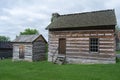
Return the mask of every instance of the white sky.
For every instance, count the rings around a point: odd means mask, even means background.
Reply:
[[[76,13],[92,11],[100,10],[111,9],[115,9],[118,25],[120,24],[120,0],[0,0],[0,35],[7,36],[8,36],[12,39],[11,40],[15,39],[16,35],[19,35],[20,32],[27,28],[31,28],[39,30],[40,33],[47,39],[48,39],[48,34],[46,29],[45,31],[45,29],[50,22],[52,12],[53,13],[58,12],[60,14],[67,14]]]

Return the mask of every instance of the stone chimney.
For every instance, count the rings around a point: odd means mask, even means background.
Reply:
[[[52,15],[51,22],[55,21],[60,15],[58,14],[60,13],[53,13]]]

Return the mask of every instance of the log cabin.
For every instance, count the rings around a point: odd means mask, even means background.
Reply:
[[[74,64],[79,63],[101,63],[116,63],[115,50],[116,46],[115,41],[115,27],[117,23],[114,9],[107,9],[109,10],[104,10],[88,12],[78,13],[61,15],[58,13],[53,13],[52,15],[51,22],[46,28],[49,32],[48,45],[49,43],[48,50],[48,61],[56,63],[64,64],[65,63],[70,63]]]
[[[0,59],[8,58],[12,58],[12,54],[13,52],[12,49],[13,51],[12,42],[8,41],[7,41],[0,41]]]
[[[13,42],[13,61],[17,61],[21,60],[33,62],[31,61],[41,61],[46,59],[46,46],[47,42],[43,36],[41,35],[21,35],[17,37],[16,38]]]

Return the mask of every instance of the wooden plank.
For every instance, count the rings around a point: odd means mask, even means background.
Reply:
[[[89,43],[77,43],[71,42],[67,42],[65,43],[69,44],[73,45],[71,44],[78,45],[89,45]]]
[[[114,51],[113,47],[112,49],[101,49],[100,47],[99,51]]]
[[[47,43],[52,44],[58,44],[60,42],[56,41],[50,41]]]
[[[113,43],[99,43],[99,45],[106,45],[113,46],[115,44]]]
[[[105,36],[113,36],[113,33],[105,33]]]
[[[88,37],[84,38],[81,37],[77,38],[67,38],[67,41],[71,40],[69,41],[75,40],[79,40],[77,41],[82,40],[89,40],[89,38]]]
[[[54,37],[50,38],[47,40],[52,41],[58,41],[58,38]]]
[[[99,41],[99,43],[114,43],[114,41]]]
[[[99,53],[116,53],[113,51],[99,51]]]
[[[100,40],[99,38],[99,42],[114,42],[114,40]]]
[[[93,57],[81,56],[68,56],[66,57],[77,59],[92,60],[101,60],[105,61],[103,60],[107,61],[111,60],[109,61],[114,61],[115,59],[115,57],[103,57],[105,58],[101,57]]]
[[[67,41],[67,44],[71,43],[69,44],[74,43],[84,43],[82,44],[86,43],[84,44],[89,44],[89,41]]]
[[[54,50],[58,49],[58,47],[49,47],[48,50]]]
[[[101,52],[98,54],[107,55],[115,55],[115,53],[110,52],[112,53],[101,53]]]
[[[67,47],[66,50],[89,50],[89,48],[81,48],[71,47]]]
[[[113,49],[115,47],[111,46],[113,47],[110,46],[108,47],[99,47],[99,49]]]
[[[85,54],[80,53],[76,54],[65,54],[68,56],[78,56],[87,57],[91,58],[90,57],[103,58],[108,58],[115,57],[115,55],[112,55],[108,54],[110,55],[106,54]]]
[[[88,51],[84,52],[86,51],[72,51],[68,50],[70,51],[66,51],[66,54],[81,54],[79,53],[85,54],[89,54],[89,52]]]
[[[111,48],[109,47],[114,48],[114,45],[106,45],[102,44],[104,45],[99,45],[100,48]]]
[[[89,48],[88,44],[87,46],[83,45],[85,46],[78,45],[74,46],[73,45],[69,46],[65,46],[68,47],[79,48]]]
[[[107,40],[111,40],[111,41],[115,39],[113,38],[99,38],[100,41]]]
[[[65,33],[70,34],[77,34],[75,33],[83,34],[92,32],[93,33],[97,33],[95,32],[100,33],[114,33],[114,31],[112,30],[71,30],[67,31],[50,31],[49,34],[58,34],[56,35],[61,34],[67,34]]]
[[[111,36],[107,35],[107,36],[102,35],[96,36],[98,35],[94,36],[67,36],[63,35],[65,36],[60,37],[62,36],[57,36],[53,37],[55,36],[51,37],[52,38],[48,40],[53,40],[54,38],[58,38],[56,39],[61,38],[87,38],[92,37],[105,38],[113,38],[115,36]]]
[[[74,49],[70,50],[72,49],[68,50],[67,48],[66,53],[86,53],[87,52],[88,54],[89,50],[84,50]]]
[[[59,45],[57,44],[49,44],[49,47],[57,47]]]

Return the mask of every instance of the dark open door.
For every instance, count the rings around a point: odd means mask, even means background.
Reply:
[[[25,50],[24,52],[24,47],[25,46],[21,45],[19,47],[19,58],[22,59],[24,58],[24,54]]]
[[[64,38],[60,38],[59,41],[59,54],[66,54],[66,39]]]

